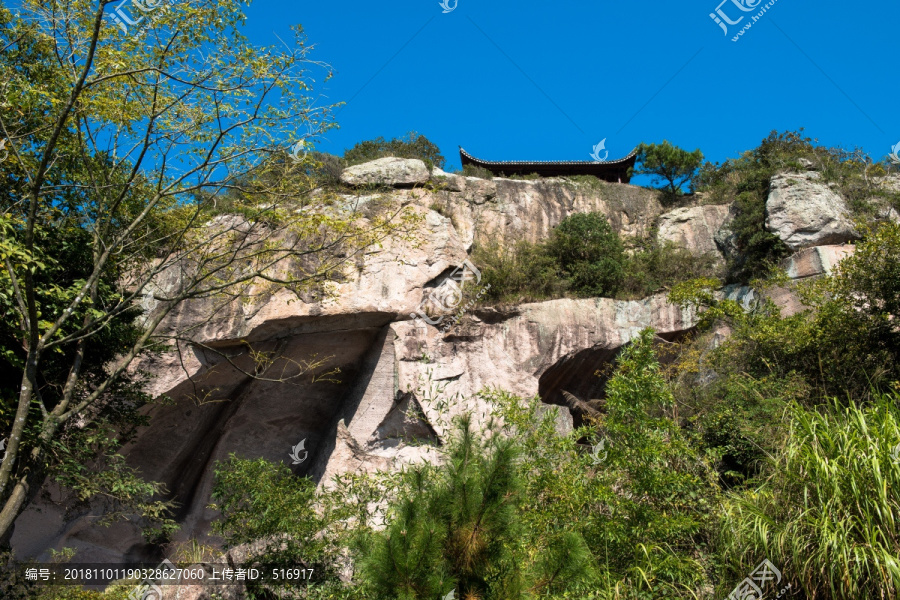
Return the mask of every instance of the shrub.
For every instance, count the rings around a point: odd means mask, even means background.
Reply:
[[[344,158],[348,166],[351,166],[390,156],[404,158],[414,158],[422,160],[430,169],[434,167],[441,168],[445,165],[445,160],[438,147],[425,137],[414,132],[409,132],[406,138],[395,138],[388,141],[381,137],[360,142],[344,152]]]
[[[784,318],[772,300],[762,299],[748,310],[733,300],[716,300],[710,292],[720,284],[715,280],[678,286],[670,295],[671,300],[680,304],[696,304],[707,307],[702,320],[708,325],[716,319],[723,319],[734,329],[731,337],[707,358],[709,368],[719,373],[745,372],[756,378],[769,377],[788,378],[798,374],[811,389],[807,400],[812,404],[830,397],[865,399],[873,387],[882,389],[900,377],[900,335],[897,331],[895,313],[898,309],[898,267],[894,257],[900,255],[900,224],[884,224],[857,245],[856,254],[842,261],[832,276],[821,278],[798,288],[806,309]]]
[[[896,366],[900,361],[900,329],[897,325],[900,313],[900,224],[888,222],[866,231],[865,240],[857,244],[854,254],[844,259],[837,267],[828,292],[839,302],[844,314],[857,320],[867,333],[866,348],[892,356],[891,362]]]
[[[521,443],[521,466],[524,477],[522,517],[526,536],[523,541],[539,557],[543,542],[562,532],[574,533],[584,540],[585,550],[572,557],[593,556],[589,571],[586,566],[582,580],[574,579],[556,591],[559,598],[696,598],[696,591],[707,585],[705,559],[711,510],[716,506],[716,489],[712,471],[704,459],[688,445],[672,417],[674,399],[665,381],[653,348],[653,332],[646,330],[618,356],[615,373],[606,386],[606,416],[565,436],[558,433],[552,411],[539,412],[539,401],[525,402],[500,392],[487,392],[483,397],[496,404],[511,437]],[[579,440],[605,444],[599,460],[581,449]]]
[[[543,176],[537,173],[529,173],[527,174],[523,174],[503,175],[504,177],[515,180],[534,180],[543,179]]]
[[[317,499],[315,484],[308,478],[295,477],[287,465],[270,462],[262,458],[254,460],[242,459],[232,453],[227,460],[216,464],[211,509],[221,510],[221,517],[212,524],[213,531],[223,537],[227,548],[244,544],[260,544],[248,557],[247,564],[263,565],[261,570],[268,572],[275,568],[313,568],[316,574],[316,588],[326,589],[340,585],[337,577],[338,545],[341,539],[319,534],[334,520],[332,515],[315,510],[314,503]],[[268,599],[276,589],[280,593],[306,588],[306,581],[274,582],[267,579],[247,583],[248,598]]]
[[[704,277],[714,277],[720,273],[716,257],[711,255],[696,256],[687,249],[678,247],[668,240],[660,244],[653,239],[642,244],[626,257],[618,297],[626,299],[639,299],[668,288],[679,282]]]
[[[790,250],[778,236],[767,231],[765,225],[766,216],[765,208],[768,191],[768,183],[765,192],[749,191],[741,192],[734,201],[733,208],[735,215],[729,226],[734,237],[735,251],[729,258],[728,282],[748,281],[754,278],[768,275],[778,262],[790,254]]]
[[[488,180],[493,179],[494,175],[493,172],[485,168],[474,165],[464,165],[462,169],[462,175],[469,177],[475,177]]]
[[[318,185],[323,186],[333,186],[339,184],[341,175],[346,165],[344,159],[338,156],[326,153],[319,152],[315,152],[310,155],[315,162],[315,166],[311,169],[309,174]]]
[[[517,303],[543,300],[562,296],[568,288],[568,282],[561,277],[557,263],[546,251],[544,245],[521,241],[511,247],[504,248],[498,244],[477,246],[473,249],[472,260],[482,271],[482,286],[490,285],[489,290],[482,296],[482,302]]]
[[[600,213],[578,213],[568,217],[555,228],[547,245],[547,251],[557,262],[564,276],[571,281],[571,289],[580,295],[591,296],[614,296],[618,289],[623,276],[623,270],[625,259],[624,248],[617,234],[613,231],[604,215]]]
[[[474,247],[472,258],[482,271],[484,283],[492,286],[480,301],[487,303],[517,303],[558,298],[570,292],[584,296],[613,296],[625,299],[642,298],[683,281],[699,277],[710,277],[719,274],[720,269],[712,255],[698,256],[669,242],[659,244],[654,241],[647,241],[630,255],[625,254],[623,246],[602,215],[597,212],[571,216],[556,228],[547,242],[535,244],[523,241],[506,248],[496,243]]]
[[[808,387],[798,375],[786,378],[770,377],[757,378],[742,372],[725,372],[703,384],[698,385],[704,365],[690,358],[678,365],[673,390],[681,408],[686,427],[693,437],[693,443],[714,461],[721,485],[726,488],[733,488],[762,473],[768,459],[781,449],[785,434],[784,412],[791,401],[800,401],[808,392]]]

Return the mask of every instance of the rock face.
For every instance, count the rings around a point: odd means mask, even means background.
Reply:
[[[607,216],[613,229],[623,236],[646,236],[657,216],[662,212],[658,192],[630,185],[609,183],[596,180],[589,183],[557,179],[517,180],[498,178],[487,180],[456,175],[437,174],[434,179],[434,189],[429,193],[427,206],[435,208],[450,219],[467,249],[474,244],[495,243],[523,240],[534,242],[546,239],[553,228],[569,215],[584,212],[599,212]]]
[[[729,211],[729,205],[706,205],[694,207],[678,208],[661,216],[659,220],[658,238],[660,242],[669,241],[680,247],[689,249],[693,255],[713,254],[722,257],[716,243],[715,235],[722,225]]]
[[[849,212],[843,199],[825,185],[818,182],[819,174],[812,172],[798,174],[786,173],[777,175],[772,179],[770,193],[766,203],[766,228],[782,239],[789,248],[796,250],[813,246],[846,243],[859,237],[851,221]]]
[[[368,185],[403,186],[410,186],[424,183],[429,180],[430,175],[423,161],[416,159],[408,159],[392,157],[385,157],[374,161],[350,167],[344,170],[341,176],[341,181],[347,185],[355,186]]]
[[[785,260],[783,266],[791,279],[799,279],[831,273],[838,262],[855,251],[855,245],[829,245],[803,249]]]
[[[174,351],[143,359],[137,368],[156,375],[150,394],[174,400],[145,407],[151,422],[122,453],[146,479],[163,482],[179,506],[176,517],[182,527],[173,541],[221,542],[207,535],[217,514],[209,507],[215,464],[233,454],[279,462],[327,487],[334,476],[391,468],[432,458],[447,434],[449,418],[468,409],[478,422],[495,410],[475,394],[489,386],[559,406],[557,427],[564,431],[579,423],[580,415],[568,409],[563,391],[578,398],[602,398],[605,380],[595,375],[642,329],[653,327],[662,340],[674,340],[692,329],[697,315],[669,304],[661,294],[637,302],[606,299],[559,299],[502,310],[470,308],[457,323],[447,318],[434,327],[412,317],[424,299],[442,288],[466,262],[473,244],[544,240],[555,225],[574,212],[600,211],[607,215],[613,227],[624,236],[646,234],[662,211],[655,192],[628,185],[544,180],[475,179],[436,171],[426,185],[408,190],[410,183],[422,184],[421,161],[381,159],[345,175],[358,183],[383,173],[380,183],[398,186],[387,195],[421,217],[413,239],[392,238],[363,255],[346,275],[315,293],[296,294],[280,287],[240,298],[191,300],[169,315],[160,330],[191,337]],[[155,561],[159,558],[130,521],[99,529],[95,524],[104,506],[75,502],[48,482],[40,495],[18,519],[12,542],[18,556],[47,559],[49,548],[75,547],[79,562]],[[714,248],[713,236],[728,208],[705,206],[674,211],[663,217],[661,236],[701,254]],[[816,265],[832,264],[839,252],[819,248]],[[376,196],[346,194],[347,205],[375,203]],[[797,258],[797,278],[812,271],[813,258]],[[464,283],[476,293],[482,285],[479,273]],[[155,282],[160,289],[177,283],[175,276]],[[753,292],[736,288],[735,297],[751,298]],[[303,456],[291,451],[303,441]],[[143,309],[155,311],[151,296]]]

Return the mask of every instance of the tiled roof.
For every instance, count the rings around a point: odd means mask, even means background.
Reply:
[[[591,165],[621,165],[627,163],[637,155],[637,147],[625,157],[616,160],[600,161],[492,161],[480,159],[473,156],[460,147],[460,153],[461,157],[477,164],[481,164],[494,166],[533,165],[553,165],[566,166],[570,165],[574,166]]]
[[[460,147],[461,162],[463,166],[472,165],[486,169],[495,175],[508,176],[536,174],[543,177],[590,175],[609,182],[630,183],[630,172],[636,161],[637,148],[626,157],[610,161],[487,161],[473,157]]]

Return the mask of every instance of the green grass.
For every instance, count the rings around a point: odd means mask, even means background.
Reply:
[[[900,442],[900,394],[896,393],[880,395],[868,406],[834,404],[824,411],[814,411],[795,404],[788,445],[772,467],[771,474],[755,490],[731,496],[723,509],[719,542],[735,583],[765,556],[780,568],[787,580],[804,591],[809,599],[847,600],[863,598],[897,598],[900,594],[900,464],[891,452]]]

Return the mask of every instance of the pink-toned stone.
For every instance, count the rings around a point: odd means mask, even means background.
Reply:
[[[830,274],[839,261],[855,252],[855,245],[846,244],[842,245],[835,245],[817,246],[800,250],[786,260],[783,265],[791,279],[799,279],[826,274]]]

